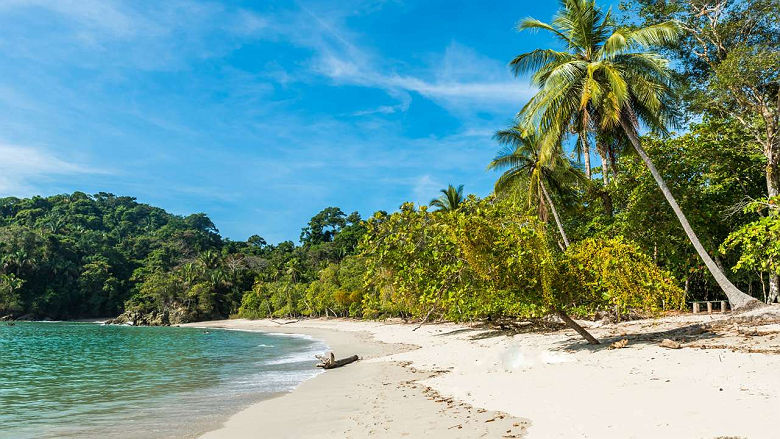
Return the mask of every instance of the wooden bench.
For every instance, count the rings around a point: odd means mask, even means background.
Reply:
[[[695,315],[701,311],[701,304],[706,304],[708,313],[711,314],[713,313],[713,303],[720,303],[720,312],[724,313],[728,311],[728,302],[725,300],[717,300],[715,301],[695,301],[691,302],[692,304],[692,311]]]

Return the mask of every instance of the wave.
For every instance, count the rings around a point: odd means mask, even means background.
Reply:
[[[318,340],[313,337],[309,335],[305,334],[292,333],[276,332],[270,332],[263,329],[232,328],[224,328],[201,326],[193,326],[194,328],[203,329],[209,329],[231,331],[244,332],[255,333],[259,333],[267,335],[302,339],[307,340]]]
[[[286,392],[294,390],[299,385],[303,382],[319,374],[323,370],[313,368],[309,369],[284,371],[265,371],[242,378],[237,379],[232,382],[230,387],[240,392],[244,392],[249,389],[253,392],[271,393]]]
[[[320,354],[326,351],[328,347],[324,342],[316,342],[308,350],[292,353],[272,360],[261,362],[265,365],[279,365],[309,362],[313,363],[316,361],[315,354]]]

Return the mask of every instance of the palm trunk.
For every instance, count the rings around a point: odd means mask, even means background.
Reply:
[[[562,309],[556,308],[555,310],[556,314],[560,317],[567,326],[573,329],[584,338],[587,340],[588,344],[599,344],[599,341],[594,337],[585,329],[575,321],[568,316]],[[540,187],[553,215],[560,234],[564,242],[565,249],[569,247],[570,243],[564,229],[554,204],[544,184],[540,178],[539,183]]]
[[[540,178],[539,183],[540,187],[553,215],[559,231],[564,242],[565,247],[567,248],[571,245],[562,225],[560,218],[548,192],[544,184]]]
[[[582,146],[585,164],[585,171],[586,175],[589,180],[591,179],[591,171],[590,150],[590,146],[587,131],[583,130],[579,135]]]
[[[558,316],[563,320],[565,324],[576,331],[580,335],[587,340],[588,344],[600,344],[600,342],[594,337],[585,329],[575,321],[568,316],[564,311],[560,309],[556,309],[555,311]]]
[[[762,305],[760,301],[744,293],[731,283],[709,255],[701,243],[662,177],[641,145],[634,122],[625,116],[620,119],[621,126],[635,149],[646,165],[676,215],[686,234],[710,272],[729,300],[732,309],[753,308]],[[632,112],[628,117],[634,118]]]

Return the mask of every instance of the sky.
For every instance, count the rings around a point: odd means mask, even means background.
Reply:
[[[491,135],[507,125],[534,91],[526,78],[515,78],[506,65],[517,54],[553,44],[549,35],[515,32],[514,25],[528,15],[548,22],[557,8],[557,1],[353,0],[326,1],[64,0],[0,0],[0,196],[49,195],[76,191],[127,195],[177,214],[207,213],[223,235],[238,241],[256,233],[272,243],[298,239],[300,230],[317,211],[332,205],[369,216],[376,210],[394,211],[405,201],[427,204],[444,186],[464,184],[466,193],[488,195],[497,176],[485,168],[498,149]]]

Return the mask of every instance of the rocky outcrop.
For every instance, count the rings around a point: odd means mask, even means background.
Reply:
[[[147,312],[136,310],[130,310],[126,311],[114,319],[106,321],[106,324],[116,324],[136,326],[168,326],[191,322],[196,320],[196,316],[189,312],[183,307],[172,307],[174,308],[159,310],[154,310]]]
[[[29,313],[18,317],[14,320],[23,321],[33,321],[40,320],[39,316],[36,315],[31,313]]]

